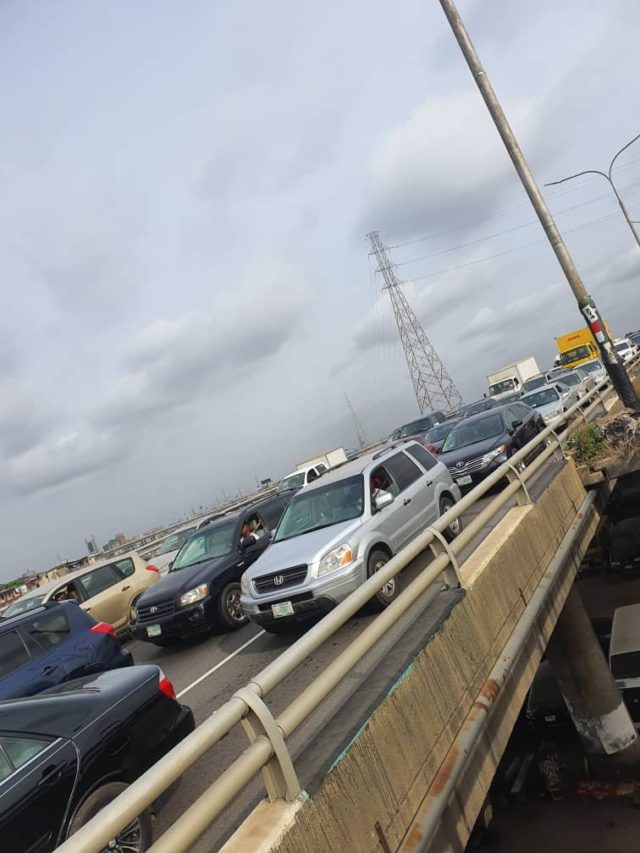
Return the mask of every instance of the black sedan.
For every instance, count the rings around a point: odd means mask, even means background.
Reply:
[[[0,836],[4,850],[43,853],[54,849],[82,826],[195,728],[191,710],[177,702],[171,684],[157,666],[137,666],[79,679],[28,699],[8,700],[0,703]],[[147,810],[113,838],[107,849],[122,853],[141,853],[151,845],[151,813]]]
[[[539,414],[522,403],[513,403],[506,406],[500,406],[483,413],[464,419],[457,424],[447,437],[438,458],[446,464],[455,482],[463,489],[469,489],[485,478],[545,428],[545,423]]]

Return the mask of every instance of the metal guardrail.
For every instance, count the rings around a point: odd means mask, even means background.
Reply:
[[[612,399],[611,382],[603,380],[577,403],[485,479],[313,627],[245,685],[169,753],[57,849],[65,853],[98,853],[121,830],[185,773],[201,756],[240,723],[249,739],[249,746],[198,798],[151,847],[152,853],[176,853],[187,849],[207,829],[230,802],[260,771],[269,799],[295,800],[302,792],[286,743],[287,739],[414,602],[432,583],[443,577],[447,586],[460,586],[458,558],[462,551],[513,497],[520,504],[532,503],[527,483],[551,457],[563,458],[563,446],[574,429]],[[427,548],[435,557],[407,587],[276,718],[265,703],[264,698],[371,599],[373,595]],[[470,521],[450,544],[443,535],[447,527],[506,477],[508,484]],[[538,446],[540,450],[528,465],[525,461]],[[640,364],[639,356],[631,366]]]

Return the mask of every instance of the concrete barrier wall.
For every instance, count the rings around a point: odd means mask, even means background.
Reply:
[[[404,840],[409,848],[420,840],[406,835],[427,791],[433,795],[444,785],[455,756],[450,747],[481,692],[495,689],[486,679],[569,528],[574,523],[586,493],[571,462],[560,471],[535,505],[513,508],[461,568],[467,594],[451,613],[440,630],[413,660],[325,778],[315,796],[284,808],[262,802],[224,849],[245,851],[247,837],[255,837],[256,826],[270,827],[270,841],[251,848],[282,853],[354,851],[380,851],[382,834],[390,850],[396,850]],[[442,823],[434,850],[462,850],[478,813],[548,639],[598,520],[595,511],[585,526],[573,556],[554,589],[551,604],[539,621],[537,635],[532,636],[512,675],[495,704],[482,741],[477,745],[465,778]]]

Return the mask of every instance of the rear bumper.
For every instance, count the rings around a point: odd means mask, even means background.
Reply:
[[[163,754],[174,747],[195,729],[195,721],[191,709],[187,706],[180,705],[180,710],[175,723],[164,742]],[[154,814],[156,814],[163,809],[175,793],[180,785],[182,777],[180,777],[167,789],[157,798],[152,807]]]

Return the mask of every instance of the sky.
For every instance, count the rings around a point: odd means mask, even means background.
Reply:
[[[0,505],[0,582],[81,555],[91,533],[103,541],[182,518],[190,510],[255,486],[256,478],[280,477],[306,457],[357,441],[343,394],[348,394],[371,440],[418,414],[391,309],[365,235],[378,229],[418,317],[466,400],[482,396],[488,372],[519,357],[535,355],[543,367],[553,359],[554,337],[583,323],[436,0],[297,2],[248,3],[152,0],[87,3],[80,0],[1,0],[0,5]],[[597,3],[458,0],[460,12],[540,184],[586,169],[606,169],[613,154],[637,133],[639,4],[634,0]],[[640,254],[605,181],[593,175],[544,191],[586,284],[616,335],[640,327]],[[640,219],[640,141],[617,160],[614,176],[631,212]]]

